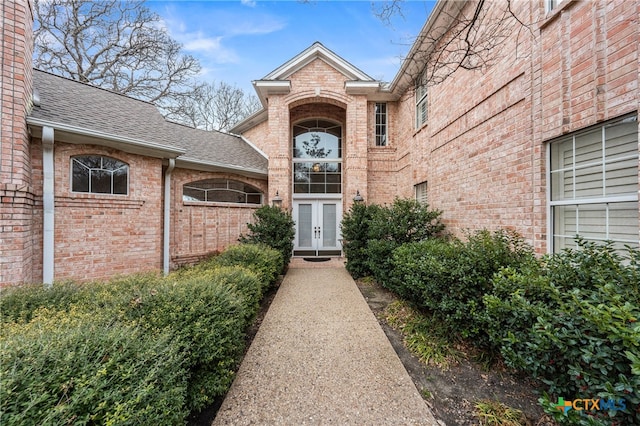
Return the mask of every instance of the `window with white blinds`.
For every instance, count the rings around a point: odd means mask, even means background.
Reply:
[[[603,241],[612,240],[620,247],[639,244],[638,207],[638,124],[635,114],[582,132],[573,134],[551,143],[550,148],[550,201],[553,236],[553,250],[556,252],[575,245],[575,236],[579,235],[589,240]]]
[[[421,76],[416,83],[415,95],[416,97],[416,128],[419,129],[427,122],[428,115],[427,108],[427,93],[427,87],[426,82],[424,76]]]
[[[416,201],[423,205],[427,205],[428,203],[427,182],[423,182],[416,185],[415,186],[415,195]]]

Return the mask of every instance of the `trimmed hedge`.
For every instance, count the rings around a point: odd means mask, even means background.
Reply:
[[[457,240],[447,241],[437,239],[402,245],[393,252],[390,271],[390,279],[382,284],[398,294],[437,316],[453,332],[466,338],[473,337],[478,345],[486,347],[490,345],[485,330],[483,296],[491,291],[493,275],[502,268],[510,266],[516,268],[535,262],[535,258],[531,249],[518,234],[510,231],[492,231],[482,230],[469,235],[466,241]]]
[[[186,382],[184,353],[170,331],[166,330],[149,335],[139,327],[112,321],[90,312],[77,311],[74,307],[70,312],[52,311],[41,309],[36,311],[32,320],[26,323],[4,323],[2,327],[2,344],[0,348],[0,423],[4,425],[117,424],[143,425],[180,424],[186,416],[185,397]]]
[[[258,310],[264,290],[272,284],[281,265],[281,255],[275,250],[261,246],[243,247],[231,248],[230,254],[172,274],[165,278],[150,274],[126,277],[105,283],[75,284],[71,283],[55,284],[51,290],[33,286],[5,290],[0,298],[3,331],[0,337],[2,352],[2,385],[0,389],[0,424],[182,424],[190,411],[198,411],[226,392],[232,381],[245,344],[245,331]],[[219,265],[225,263],[242,263],[242,259],[248,259],[248,267]]]

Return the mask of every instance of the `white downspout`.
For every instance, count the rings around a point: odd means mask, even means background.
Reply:
[[[169,159],[169,164],[165,172],[164,201],[163,251],[163,269],[164,275],[168,275],[170,268],[170,229],[171,189],[171,176],[172,172],[175,167],[175,159]]]
[[[43,163],[43,282],[46,287],[51,287],[54,279],[54,237],[55,233],[54,210],[54,129],[45,125],[42,129]]]

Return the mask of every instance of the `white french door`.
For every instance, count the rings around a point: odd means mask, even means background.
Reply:
[[[293,218],[296,223],[296,232],[294,244],[294,256],[341,256],[341,246],[340,223],[342,216],[342,204],[341,200],[306,199],[293,201]]]

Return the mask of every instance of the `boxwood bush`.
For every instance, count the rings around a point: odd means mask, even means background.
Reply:
[[[440,220],[441,211],[431,209],[426,205],[420,204],[416,200],[396,198],[392,204],[383,206],[373,205],[366,206],[356,203],[344,217],[342,223],[343,246],[347,260],[346,268],[355,278],[372,274],[381,283],[386,281],[390,278],[389,273],[391,269],[391,257],[393,250],[403,244],[421,241],[441,235],[445,227]]]
[[[289,264],[291,258],[293,253],[293,242],[295,235],[295,224],[290,213],[278,207],[266,205],[256,210],[254,214],[255,223],[247,223],[249,231],[248,235],[240,235],[239,242],[246,244],[261,244],[272,248],[280,252],[282,256],[283,267]],[[279,273],[284,272],[280,269]]]
[[[279,274],[283,272],[285,265],[285,261],[281,252],[265,244],[253,243],[245,243],[231,246],[219,255],[211,259],[210,263],[203,265],[208,268],[212,266],[243,266],[253,271],[258,274],[260,279],[268,286],[276,282]]]
[[[0,353],[0,425],[119,424],[142,425],[181,424],[186,415],[185,396],[187,377],[184,373],[185,353],[169,330],[159,331],[151,335],[137,326],[116,321],[74,307],[68,312],[40,309],[35,311],[32,320],[26,323],[4,323],[2,327]]]
[[[188,413],[198,411],[226,392],[232,381],[245,345],[245,331],[258,309],[264,291],[272,282],[282,264],[281,255],[275,250],[259,246],[247,247],[231,248],[231,254],[217,262],[211,261],[163,277],[153,274],[130,276],[110,281],[84,284],[58,283],[50,289],[34,286],[4,290],[0,300],[2,315],[1,351],[0,424],[183,424]],[[248,269],[239,265],[247,258]],[[237,266],[220,266],[229,263]]]

